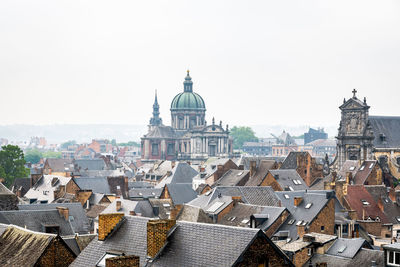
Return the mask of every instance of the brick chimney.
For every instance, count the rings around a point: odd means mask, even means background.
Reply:
[[[297,225],[297,233],[299,237],[299,238],[303,238],[303,237],[306,233],[305,229],[305,225]]]
[[[255,160],[251,160],[253,161],[250,161],[250,177],[253,177],[256,172],[257,168],[257,162]]]
[[[234,205],[234,207],[237,203],[242,202],[242,200],[241,196],[234,196],[230,197],[232,198]]]
[[[138,256],[134,256],[133,255],[129,256],[120,256],[108,258],[106,260],[106,267],[139,267],[140,262],[140,258]]]
[[[64,219],[68,221],[69,219],[69,209],[66,207],[56,207],[56,208],[58,211],[60,215],[64,217]]]
[[[302,197],[294,197],[294,204],[296,207],[300,205],[302,203],[303,199]]]
[[[167,239],[168,231],[176,224],[176,220],[149,220],[147,223],[147,254],[150,258],[154,258],[158,253],[160,250],[164,245]]]
[[[120,211],[122,206],[121,203],[120,199],[119,201],[118,199],[116,202],[116,211]]]
[[[99,214],[98,233],[98,240],[103,241],[106,239],[106,238],[111,232],[121,221],[124,217],[124,213],[111,213],[109,214]]]

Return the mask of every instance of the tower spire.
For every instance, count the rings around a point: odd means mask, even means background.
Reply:
[[[184,84],[184,92],[193,92],[193,87],[192,89],[193,84],[192,80],[189,74],[190,72],[191,71],[187,70],[187,77],[186,75],[185,80],[183,84]]]
[[[162,124],[162,120],[159,116],[160,114],[159,110],[159,106],[157,96],[157,90],[155,90],[155,100],[153,106],[153,116],[150,120],[150,125],[154,126],[158,126]]]

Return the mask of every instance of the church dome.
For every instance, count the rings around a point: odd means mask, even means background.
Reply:
[[[192,88],[193,84],[193,83],[190,76],[189,77],[189,72],[188,70],[184,83],[184,92],[180,93],[173,98],[171,105],[171,111],[174,110],[205,110],[205,105],[204,101],[200,95],[196,93],[194,93]]]

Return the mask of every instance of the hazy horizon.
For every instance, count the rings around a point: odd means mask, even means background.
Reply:
[[[157,88],[161,114],[164,124],[170,125],[169,106],[174,96],[183,91],[183,80],[188,68],[194,81],[194,91],[204,98],[207,110],[206,119],[210,123],[212,118],[230,125],[309,125],[314,127],[339,125],[340,115],[339,106],[352,95],[353,88],[357,88],[359,99],[367,98],[371,115],[400,115],[398,104],[400,77],[400,33],[400,2],[396,1],[203,1],[153,1],[149,2],[121,1],[116,2],[88,0],[78,1],[10,1],[0,1],[0,92],[3,100],[0,106],[0,125],[21,124],[121,124],[146,125],[151,116],[154,93]]]

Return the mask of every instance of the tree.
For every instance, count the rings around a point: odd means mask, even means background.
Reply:
[[[51,151],[45,151],[44,153],[43,151],[41,158],[60,158],[62,157],[62,153],[61,152]]]
[[[258,139],[255,135],[254,131],[249,127],[242,126],[236,127],[238,126],[235,126],[231,129],[230,134],[233,138],[233,141],[234,149],[242,149],[242,147],[245,142],[258,141]]]
[[[14,182],[15,178],[21,178],[29,176],[29,171],[24,165],[25,163],[24,154],[23,152],[18,146],[8,145],[6,146],[2,146],[2,150],[0,152],[0,177],[5,179],[5,185],[10,186]]]
[[[42,158],[42,154],[39,150],[35,149],[29,149],[31,150],[27,150],[25,154],[25,158],[26,162],[31,162],[29,163],[35,164],[39,163],[40,159]]]
[[[71,140],[66,142],[65,142],[61,144],[61,148],[63,149],[67,149],[69,146],[77,144],[76,143],[76,142],[75,140]]]

